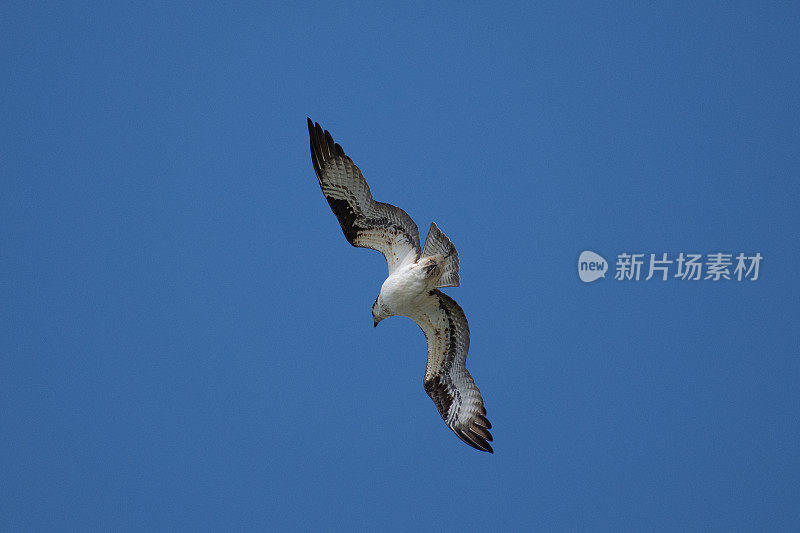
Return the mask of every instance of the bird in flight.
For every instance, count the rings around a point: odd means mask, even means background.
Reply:
[[[353,246],[377,250],[386,257],[389,273],[372,307],[374,326],[389,316],[405,316],[410,318],[422,329],[427,341],[427,363],[423,384],[447,426],[463,441],[476,449],[493,453],[491,445],[492,437],[481,394],[465,364],[469,345],[469,326],[460,305],[438,288],[459,286],[459,258],[453,243],[432,223],[425,242],[421,248],[418,228],[407,213],[396,206],[374,200],[369,187],[360,170],[333,139],[330,133],[308,118],[312,162],[322,190],[348,241]]]

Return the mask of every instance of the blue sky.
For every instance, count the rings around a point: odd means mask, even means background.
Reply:
[[[5,530],[205,530],[324,529],[771,530],[800,528],[800,377],[798,203],[800,196],[800,11],[796,4],[672,3],[661,5],[563,3],[452,4],[286,3],[189,4],[25,3],[5,3],[0,18],[0,181],[0,527]],[[402,206],[424,231],[434,220],[459,248],[462,286],[446,290],[468,314],[472,335],[468,365],[483,393],[495,439],[493,456],[470,449],[448,431],[422,387],[426,340],[410,319],[394,318],[373,329],[370,308],[387,271],[379,253],[349,247],[317,184],[308,153],[306,115],[328,128],[366,175],[376,199]],[[582,250],[594,250],[613,263],[619,253],[760,253],[764,257],[758,281],[616,281],[610,276],[587,285],[578,280],[576,262]]]

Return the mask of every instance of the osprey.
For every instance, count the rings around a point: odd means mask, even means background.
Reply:
[[[389,273],[372,308],[375,327],[384,318],[397,315],[409,317],[422,329],[427,341],[427,364],[423,382],[424,388],[435,404],[446,425],[463,441],[476,449],[492,453],[490,428],[481,394],[465,364],[469,343],[469,327],[464,313],[458,303],[437,288],[460,285],[458,254],[452,242],[432,222],[425,244],[421,248],[418,228],[408,214],[398,207],[373,200],[369,187],[360,170],[333,139],[330,133],[308,118],[312,162],[322,190],[348,241],[353,246],[373,249],[382,253],[387,261]]]

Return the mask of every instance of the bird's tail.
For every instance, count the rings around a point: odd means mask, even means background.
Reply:
[[[422,257],[441,255],[445,259],[442,268],[443,273],[436,287],[460,286],[459,269],[459,261],[458,254],[455,247],[445,234],[441,232],[434,222],[432,223],[423,248]]]

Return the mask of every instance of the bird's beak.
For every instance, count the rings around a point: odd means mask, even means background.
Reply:
[[[379,323],[379,321],[378,320],[374,320],[374,327],[376,328]]]

